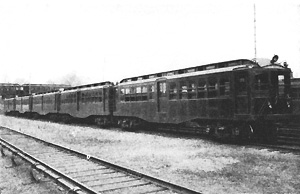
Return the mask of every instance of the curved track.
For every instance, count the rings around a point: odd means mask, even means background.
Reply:
[[[34,169],[53,180],[60,185],[77,194],[90,193],[107,193],[112,194],[117,193],[140,194],[144,193],[169,194],[173,193],[196,194],[201,193],[160,179],[117,165],[95,157],[89,156],[83,153],[55,144],[6,128],[0,127],[0,136],[1,152],[3,156],[8,149],[12,154],[12,161],[14,164],[14,158],[18,156],[30,163]]]

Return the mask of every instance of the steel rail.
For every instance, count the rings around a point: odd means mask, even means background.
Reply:
[[[0,137],[0,144],[11,151],[13,155],[18,156],[30,163],[34,169],[38,169],[37,170],[46,174],[51,178],[55,180],[55,182],[59,183],[64,186],[76,193],[81,194],[80,190],[83,189],[88,192],[91,193],[97,194],[97,192],[76,181],[70,177],[57,170],[44,162],[41,161],[36,158],[28,153],[20,149],[16,146],[8,142]]]
[[[200,194],[200,192],[172,183],[150,175],[133,170],[99,158],[85,154],[73,149],[41,139],[22,132],[7,128],[4,128],[18,134],[25,136],[34,140],[63,151],[73,154],[82,159],[85,159],[90,162],[103,165],[115,170],[118,171],[141,178],[141,179],[146,180],[155,185],[166,188],[168,190],[173,191],[178,193],[189,194]],[[29,157],[29,162],[37,169],[47,174],[55,180],[59,182],[68,188],[73,190],[77,192],[83,191],[89,193],[100,193],[85,185],[73,179],[69,176],[56,169],[52,166],[38,159],[26,152],[22,150],[0,138],[1,141],[8,145],[7,147],[11,147],[13,151],[12,152],[22,153],[18,154],[21,158],[24,154],[26,161]],[[75,186],[70,186],[69,182]],[[4,144],[0,142],[2,145]]]
[[[264,149],[270,149],[278,151],[286,151],[297,154],[300,154],[300,147],[298,146],[293,146],[277,144],[278,145],[274,144],[260,143],[250,143],[246,145],[248,145],[258,147],[260,147]]]

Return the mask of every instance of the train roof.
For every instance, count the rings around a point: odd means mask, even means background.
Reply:
[[[215,63],[199,66],[192,67],[181,69],[164,72],[146,75],[128,78],[121,80],[120,84],[118,85],[126,85],[126,83],[132,83],[149,82],[154,81],[160,78],[174,79],[175,78],[194,76],[201,75],[216,73],[225,72],[236,70],[239,70],[247,68],[253,68],[274,69],[281,70],[290,69],[286,67],[288,66],[283,66],[278,63],[271,63],[270,60],[268,65],[261,66],[260,63],[257,62],[253,60],[245,59],[240,59],[236,60],[228,61],[223,62]]]
[[[20,84],[14,83],[0,83],[0,86],[3,87],[9,87],[16,86],[20,86]]]
[[[89,89],[101,87],[106,86],[112,85],[114,83],[107,81],[106,82],[102,82],[98,83],[89,84],[77,86],[65,88],[62,88],[58,90],[54,90],[46,92],[38,93],[35,94],[35,96],[38,95],[46,95],[55,93],[60,91],[63,92],[71,92],[84,89]]]
[[[227,67],[231,67],[230,70],[234,70],[233,69],[238,67],[242,67],[241,65],[249,64],[260,67],[257,63],[251,60],[247,59],[237,59],[239,60],[234,60],[216,63],[214,63],[198,66],[181,69],[157,73],[146,75],[128,78],[121,80],[120,83],[132,82],[135,81],[144,80],[163,77],[168,77],[176,75],[184,74],[188,74],[189,75],[192,73],[199,72],[212,73],[215,71],[220,71],[216,69],[222,69],[222,71],[228,71],[228,69],[223,69]]]
[[[79,90],[84,90],[96,88],[100,88],[101,87],[113,85],[113,83],[108,81],[104,82],[90,84],[77,86],[73,87],[63,88],[58,90],[54,90],[45,92],[37,93],[33,93],[32,96],[34,97],[50,95],[54,94],[60,91],[65,92],[71,92]],[[25,97],[30,97],[28,96],[22,96],[22,98]],[[11,98],[9,99],[13,99],[15,98]]]
[[[70,92],[79,90],[83,91],[81,90],[94,89],[95,89],[107,86],[109,86],[113,85],[113,83],[109,81],[105,81],[107,82],[103,82],[90,84],[77,86],[64,89],[63,92]]]
[[[44,92],[32,93],[33,96],[44,95],[52,94],[56,93],[62,89],[56,89],[54,90],[46,91]]]
[[[52,87],[67,87],[65,88],[70,87],[72,87],[70,85],[66,84],[39,84],[25,83],[27,84],[23,84],[19,86],[42,86],[47,87],[45,86]]]
[[[231,71],[238,68],[244,68],[248,66],[246,65],[250,65],[253,67],[260,67],[257,63],[251,60],[247,59],[240,59],[236,60],[228,61],[223,62],[215,63],[199,66],[192,67],[181,69],[158,73],[146,75],[135,77],[128,78],[121,80],[120,84],[122,85],[126,83],[139,81],[140,82],[146,82],[155,80],[164,77],[171,79],[176,78],[183,77],[192,76],[222,72]]]
[[[15,99],[18,100],[25,99],[29,99],[29,96],[16,96]]]
[[[12,97],[14,98],[6,98],[3,100],[14,100],[16,98]]]
[[[124,82],[119,84],[120,86],[130,84],[138,84],[142,83],[153,82],[159,79],[174,79],[186,77],[191,77],[195,76],[212,74],[217,73],[232,71],[235,69],[243,69],[247,68],[247,65],[245,63],[244,65],[234,66],[221,68],[219,69],[214,69],[202,71],[197,71],[188,73],[171,75],[167,76],[158,77],[147,79],[134,81],[128,82]]]
[[[33,94],[33,97],[37,97],[46,95],[49,93],[35,93],[37,94]],[[56,92],[52,92],[50,93],[49,94],[54,93]]]

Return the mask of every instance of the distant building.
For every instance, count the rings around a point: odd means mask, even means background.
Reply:
[[[20,91],[22,93],[19,89],[22,87],[18,84],[8,83],[0,83],[0,94],[2,98],[2,99],[7,98],[15,97],[16,95],[20,95]]]
[[[41,93],[51,91],[58,90],[58,89],[71,87],[70,85],[62,84],[24,84],[22,85],[23,89],[23,90],[26,95],[36,93]]]
[[[17,96],[24,96],[29,95],[35,93],[41,93],[50,91],[57,90],[61,88],[66,88],[70,87],[70,85],[60,84],[23,84],[23,85],[11,83],[0,83],[0,94],[2,98],[2,99],[7,98],[11,98]]]

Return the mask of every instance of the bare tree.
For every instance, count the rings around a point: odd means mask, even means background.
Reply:
[[[46,81],[46,84],[56,84],[56,82],[50,79]]]
[[[61,83],[64,84],[70,85],[73,86],[77,86],[82,84],[82,82],[81,78],[74,73],[71,73],[66,75],[61,79]]]
[[[24,84],[30,83],[27,79],[23,78],[18,78],[14,80],[14,83],[17,83],[21,85]]]

